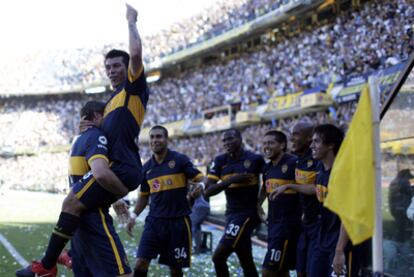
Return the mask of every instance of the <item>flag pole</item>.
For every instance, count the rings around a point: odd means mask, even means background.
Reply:
[[[375,177],[375,189],[374,226],[374,234],[372,242],[373,250],[372,258],[373,272],[373,276],[382,276],[383,272],[383,233],[382,210],[382,196],[381,173],[381,164],[380,141],[380,135],[379,128],[380,124],[379,113],[379,79],[375,76],[371,76],[368,81],[369,83],[372,112],[373,130],[373,145],[374,155]]]

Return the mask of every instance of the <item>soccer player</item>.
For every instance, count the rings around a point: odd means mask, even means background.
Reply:
[[[322,203],[326,198],[329,189],[328,186],[330,173],[337,153],[344,137],[343,131],[334,125],[328,124],[323,124],[315,128],[311,146],[313,158],[321,162],[317,175],[316,184],[316,192],[318,200]],[[317,239],[314,250],[312,254],[310,269],[310,277],[327,277],[332,275],[332,264],[340,231],[341,223],[338,216],[328,209],[322,206],[321,208]]]
[[[242,144],[242,137],[240,131],[236,129],[228,129],[222,135],[222,141],[227,153],[217,156],[210,167],[205,194],[208,198],[225,190],[226,198],[226,222],[225,231],[213,255],[213,260],[217,276],[229,276],[227,260],[231,253],[235,252],[238,257],[245,276],[258,276],[252,254],[251,232],[257,227],[260,222],[258,209],[259,176],[261,172],[264,161],[263,157],[243,149]]]
[[[262,273],[262,277],[277,276],[290,276],[289,271],[295,268],[297,241],[300,229],[301,210],[299,200],[299,195],[296,191],[290,190],[284,190],[281,194],[274,198],[269,200],[268,213],[268,238],[267,236],[268,248],[263,262]],[[259,198],[259,204],[261,205],[267,196],[279,186],[287,184],[291,184],[295,182],[295,172],[297,157],[286,153],[287,145],[287,136],[282,132],[273,130],[265,133],[263,141],[263,148],[264,156],[271,161],[263,167],[263,183]]]
[[[131,5],[126,5],[126,16],[129,32],[129,47],[130,55],[126,52],[118,50],[111,50],[105,57],[105,69],[114,91],[109,100],[106,104],[102,129],[107,137],[109,152],[109,159],[112,163],[111,170],[126,187],[128,191],[135,190],[142,180],[141,168],[142,168],[138,151],[138,140],[140,129],[144,116],[149,94],[143,69],[141,40],[136,27],[137,12]],[[87,174],[74,185],[71,192],[65,201],[70,202],[66,205],[68,210],[62,211],[57,224],[49,242],[45,255],[41,262],[35,263],[27,268],[16,272],[16,276],[35,276],[35,274],[48,274],[54,276],[56,262],[60,253],[79,225],[79,214],[89,207],[94,207],[101,205],[103,201],[114,202],[116,198],[102,198],[98,195],[94,197],[94,191],[100,190],[102,184],[96,181],[96,177],[92,174]],[[128,273],[120,267],[119,275]]]
[[[191,231],[191,224],[189,216],[191,212],[187,199],[188,187],[188,181],[199,182],[204,178],[200,171],[194,166],[188,157],[180,153],[168,149],[168,130],[162,126],[157,125],[150,129],[150,146],[154,156],[143,165],[144,180],[141,186],[141,191],[134,209],[134,213],[127,227],[130,234],[135,223],[135,218],[143,211],[150,200],[150,207],[137,252],[134,276],[147,276],[148,268],[151,261],[159,255],[159,263],[169,266],[171,276],[183,276],[182,268],[190,267],[192,242]],[[202,189],[200,185],[197,189]]]
[[[292,127],[291,142],[292,151],[298,156],[295,172],[295,183],[280,186],[272,192],[271,198],[275,197],[280,193],[287,189],[293,190],[299,192],[300,201],[302,209],[301,233],[299,237],[296,259],[296,269],[298,277],[305,277],[310,268],[310,259],[317,235],[317,221],[320,210],[320,203],[316,197],[316,187],[315,185],[317,169],[319,162],[312,157],[312,152],[310,148],[314,127],[310,122],[300,121]]]
[[[89,209],[83,212],[80,218],[80,226],[71,240],[72,247],[70,252],[73,263],[73,271],[76,276],[101,276],[110,275],[115,276],[119,275],[121,271],[131,272],[129,267],[124,249],[116,232],[112,223],[112,219],[108,211],[109,205],[97,208]],[[105,135],[99,128],[93,127],[84,131],[75,139],[70,153],[69,176],[69,181],[71,186],[75,185],[92,167],[93,176],[98,176],[95,171],[99,170],[99,163],[108,164],[108,155],[107,140]],[[94,122],[96,126],[100,126],[103,118],[105,103],[94,101],[90,101],[81,109],[81,117]],[[120,257],[118,264],[117,257]]]

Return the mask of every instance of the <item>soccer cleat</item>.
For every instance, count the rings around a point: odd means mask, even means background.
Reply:
[[[56,277],[57,273],[57,267],[55,266],[50,270],[45,269],[40,261],[33,261],[32,264],[26,267],[16,271],[15,274],[18,277]]]
[[[72,260],[67,249],[64,249],[61,253],[58,258],[57,263],[63,265],[67,268],[71,270],[72,268]]]

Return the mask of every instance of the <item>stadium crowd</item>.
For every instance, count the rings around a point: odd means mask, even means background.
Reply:
[[[260,46],[227,59],[203,65],[198,68],[180,72],[151,85],[152,94],[144,124],[148,126],[184,119],[200,117],[203,110],[224,104],[239,102],[243,111],[256,104],[265,103],[272,95],[284,95],[317,86],[326,86],[333,80],[338,81],[355,74],[371,72],[400,62],[408,57],[414,48],[413,29],[414,8],[411,0],[398,0],[386,1],[372,0],[363,5],[360,10],[344,12],[332,22],[315,26],[294,35],[285,34],[277,37],[268,37]],[[56,146],[69,144],[77,132],[78,118],[77,114],[82,104],[93,98],[102,100],[102,95],[89,96],[72,94],[55,97],[1,99],[0,104],[1,119],[0,124],[1,137],[0,147],[9,146],[20,149],[36,149],[43,146]],[[62,51],[55,59],[55,64],[62,64],[64,70],[55,70],[59,81],[55,84],[50,79],[38,77],[25,83],[30,86],[41,80],[49,80],[51,85],[69,88],[73,84],[98,82],[103,79],[102,53],[114,45],[107,45],[100,48],[71,52]],[[202,137],[185,138],[173,141],[173,147],[193,158],[199,165],[207,163],[216,151],[218,134],[210,134]],[[309,116],[311,120],[323,122],[333,121],[344,126],[350,119],[353,112],[353,103],[336,106],[336,112],[323,113]],[[286,131],[292,126],[293,119],[280,120],[272,125],[267,124],[250,127],[244,130],[246,146],[257,151],[260,146],[253,142],[256,134],[264,132],[269,126],[278,127]],[[264,8],[269,1],[249,1],[250,5]],[[2,162],[0,166],[1,173],[6,173],[9,166]],[[25,60],[28,64],[27,70],[36,58]],[[143,146],[143,157],[148,157],[148,150]],[[23,79],[19,79],[16,85],[23,84]],[[23,159],[18,158],[16,163],[23,163]],[[5,89],[2,80],[1,90]],[[143,49],[152,49],[148,45]]]

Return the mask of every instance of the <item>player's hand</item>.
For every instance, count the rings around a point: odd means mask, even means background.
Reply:
[[[129,24],[130,23],[136,23],[137,21],[138,12],[137,11],[135,8],[128,4],[126,4],[126,18]]]
[[[231,176],[228,180],[228,182],[232,184],[236,183],[239,184],[248,184],[250,181],[252,177],[252,175],[247,173],[240,173],[242,174],[238,174]]]
[[[112,206],[115,211],[116,214],[120,223],[122,224],[126,224],[129,222],[130,216],[128,208],[128,206],[125,201],[124,202],[121,198],[120,200],[116,201]]]
[[[193,187],[195,188],[190,192],[190,196],[194,199],[198,198],[203,192],[203,185],[199,184],[197,184]]]
[[[85,131],[90,128],[95,127],[95,125],[92,121],[84,119],[86,118],[84,117],[82,117],[79,124],[79,132],[81,133]]]
[[[274,200],[275,198],[281,194],[287,189],[288,189],[288,186],[287,185],[283,185],[276,188],[276,189],[269,194],[269,198],[270,200]]]
[[[333,261],[333,265],[332,263],[333,270],[337,276],[345,275],[346,274],[345,257],[344,251],[338,250],[337,251],[336,249],[335,254]]]
[[[126,227],[127,233],[129,236],[133,237],[133,230],[136,220],[136,216],[131,216],[130,215],[129,220]]]

